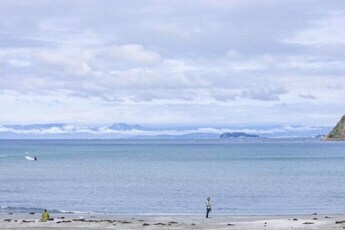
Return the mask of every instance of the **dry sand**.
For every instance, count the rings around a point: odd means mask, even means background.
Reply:
[[[245,230],[261,229],[265,230],[274,229],[288,230],[295,229],[318,229],[322,230],[335,229],[345,229],[345,214],[327,215],[316,214],[312,215],[271,216],[213,216],[207,220],[204,216],[190,215],[177,215],[171,216],[167,215],[161,216],[148,216],[144,215],[140,216],[97,215],[83,215],[84,219],[80,219],[80,215],[68,214],[51,215],[55,220],[44,222],[39,222],[40,214],[31,215],[15,214],[2,214],[0,217],[0,229],[61,229],[151,229],[214,229]]]

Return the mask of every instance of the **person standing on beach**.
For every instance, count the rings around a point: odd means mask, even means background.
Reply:
[[[209,197],[208,196],[205,202],[206,206],[206,217],[207,219],[209,215],[209,211],[210,213],[212,211],[211,204],[211,198]]]

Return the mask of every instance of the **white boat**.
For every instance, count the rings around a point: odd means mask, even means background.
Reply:
[[[25,158],[27,160],[34,161],[38,159],[36,157],[32,157],[28,155],[26,155]],[[26,154],[28,154],[27,151]]]

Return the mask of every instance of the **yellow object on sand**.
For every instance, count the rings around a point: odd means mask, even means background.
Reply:
[[[42,219],[43,221],[47,221],[49,217],[49,215],[47,211],[44,211],[42,214]]]

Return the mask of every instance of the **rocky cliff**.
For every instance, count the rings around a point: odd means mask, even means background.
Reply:
[[[325,140],[345,140],[345,114],[333,129],[326,137]]]

